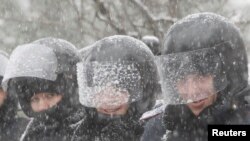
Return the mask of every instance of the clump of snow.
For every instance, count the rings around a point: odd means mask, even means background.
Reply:
[[[148,111],[143,114],[140,119],[140,120],[144,120],[155,116],[164,112],[165,108],[167,104],[166,103],[165,105],[163,100],[157,100],[155,105],[153,109],[153,110]]]
[[[159,39],[158,38],[154,36],[147,35],[143,37],[142,40],[148,40],[152,41],[159,42]]]

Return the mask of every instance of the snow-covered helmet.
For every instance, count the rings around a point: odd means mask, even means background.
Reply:
[[[49,92],[64,95],[60,102],[54,109],[61,111],[56,113],[55,114],[55,110],[51,113],[58,115],[68,114],[77,103],[78,101],[77,87],[76,68],[76,63],[80,61],[80,57],[75,46],[67,41],[61,39],[53,38],[44,38],[33,42],[33,43],[18,46],[13,52],[10,57],[9,65],[7,67],[7,72],[4,77],[3,84],[5,89],[9,93],[15,93],[18,97],[22,108],[25,114],[29,116],[35,116],[40,114],[32,112],[30,102],[31,98],[35,93],[42,92]]]

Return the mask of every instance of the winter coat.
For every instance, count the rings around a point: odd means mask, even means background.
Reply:
[[[228,108],[227,105],[221,105],[216,103],[209,107],[203,110],[201,114],[197,118],[186,105],[181,105],[167,106],[164,113],[151,118],[146,123],[144,132],[141,138],[141,141],[182,141],[207,141],[207,124],[222,124],[226,125],[237,124],[250,124],[249,120],[250,118],[250,106],[242,100],[242,104],[236,109]],[[250,94],[249,90],[243,93]],[[180,115],[181,111],[185,111],[185,113]],[[245,95],[247,94],[242,94]]]
[[[74,135],[71,141],[97,141],[95,140],[102,141],[139,141],[141,134],[142,136],[143,131],[143,127],[140,123],[133,120],[129,120],[129,119],[126,120],[122,119],[118,119],[110,121],[99,121],[96,117],[98,116],[86,116],[86,118],[81,120],[81,122],[75,130]]]
[[[25,128],[29,121],[29,119],[21,117],[19,117],[17,113],[18,109],[17,106],[17,100],[14,96],[10,95],[7,95],[7,97],[3,104],[0,108],[0,141],[17,141],[20,139],[21,135],[25,129]]]
[[[71,114],[67,117],[63,118],[62,116],[62,120],[56,120],[52,118],[47,118],[46,120],[46,116],[43,120],[39,118],[33,118],[30,122],[26,128],[26,129],[22,136],[21,141],[69,141],[72,135],[76,125],[82,118],[85,114],[84,113],[84,109],[80,109],[82,108],[79,109]]]
[[[0,140],[3,141],[19,141],[19,138],[20,140],[22,134],[25,129],[26,125],[27,125],[29,120],[25,118],[15,117],[13,118],[12,118],[6,121],[6,120],[3,121],[2,119],[0,122]]]

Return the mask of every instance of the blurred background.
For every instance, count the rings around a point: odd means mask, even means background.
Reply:
[[[9,54],[17,45],[27,43],[43,37],[51,36],[65,39],[73,43],[79,49],[89,45],[98,40],[109,35],[120,34],[129,35],[140,39],[146,35],[153,35],[159,38],[161,43],[164,34],[173,23],[182,18],[190,14],[200,12],[212,12],[217,13],[228,18],[240,28],[249,54],[250,52],[250,17],[248,13],[250,13],[250,0],[166,0],[1,0],[0,11],[0,49],[8,52]]]

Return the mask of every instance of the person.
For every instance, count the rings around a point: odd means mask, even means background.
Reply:
[[[15,95],[7,94],[3,89],[1,84],[0,91],[0,140],[11,141],[17,141],[21,137],[22,131],[26,128],[24,128],[27,124],[28,123],[28,119],[18,116],[17,111],[18,113],[18,101]],[[5,74],[6,67],[8,63],[8,55],[6,52],[2,51],[0,51],[0,67],[1,65],[0,72],[0,81],[2,82],[4,74]],[[12,133],[15,132],[15,134]]]
[[[46,38],[40,39],[31,43],[18,46],[11,55],[9,63],[7,67],[7,72],[4,76],[3,84],[8,93],[17,95],[22,109],[26,115],[33,118],[27,126],[20,140],[23,141],[67,141],[70,139],[74,129],[74,125],[84,116],[84,109],[79,106],[77,89],[78,89],[76,74],[76,63],[80,61],[79,55],[75,46],[67,41],[60,39],[48,37]]]
[[[172,26],[167,33],[164,40],[162,55],[156,59],[159,69],[161,78],[162,89],[164,100],[167,104],[164,113],[148,120],[144,134],[141,139],[142,141],[153,140],[158,141],[162,140],[173,141],[206,141],[208,137],[207,125],[212,124],[249,124],[249,104],[245,98],[249,93],[247,59],[246,51],[243,40],[237,27],[225,18],[221,16],[211,13],[200,13],[189,15]]]
[[[146,35],[148,36],[143,36],[141,40],[149,47],[155,56],[159,56],[160,54],[160,44],[159,40],[156,36],[152,36]]]
[[[105,141],[128,141],[126,140],[134,141],[138,141],[143,132],[143,127],[139,120],[142,114],[153,106],[155,102],[156,92],[159,86],[158,81],[158,74],[156,65],[154,62],[154,56],[148,47],[141,41],[128,36],[118,35],[108,37],[96,42],[90,49],[85,57],[84,57],[82,62],[77,64],[78,74],[79,96],[81,104],[86,108],[87,118],[83,119],[75,131],[72,141],[86,141],[84,140],[92,141],[96,140]]]

